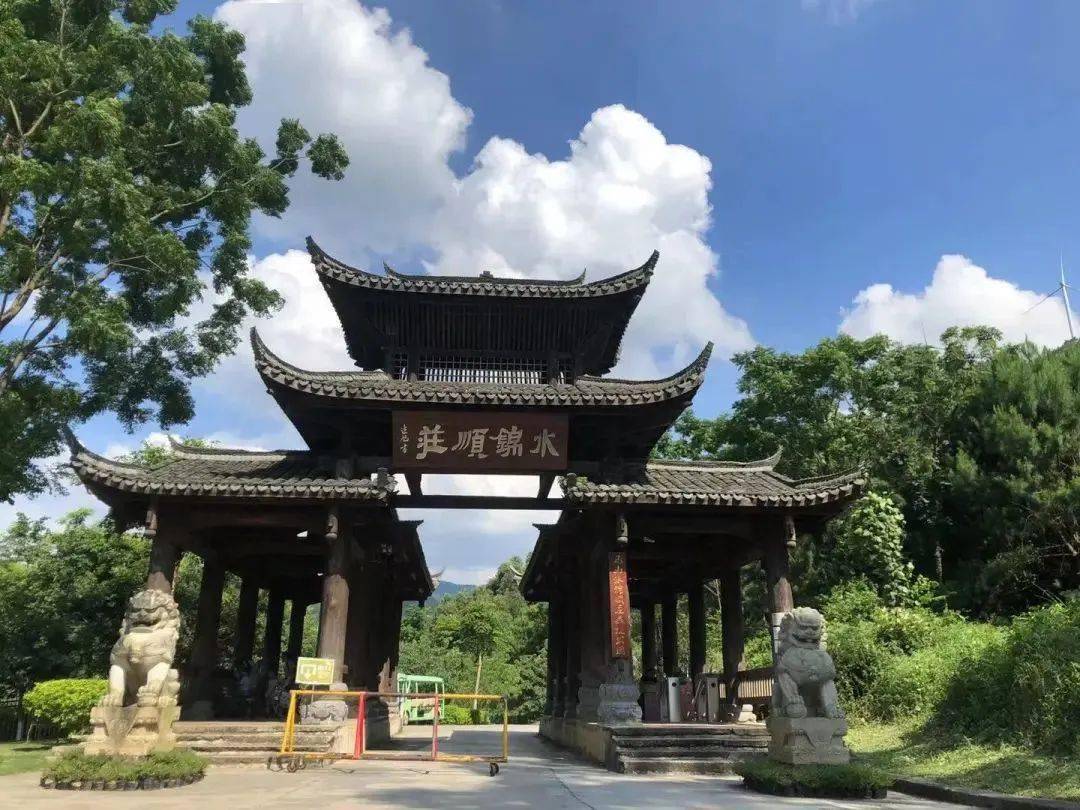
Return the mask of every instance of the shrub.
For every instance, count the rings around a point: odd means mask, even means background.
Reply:
[[[472,724],[471,711],[468,707],[452,704],[444,704],[440,709],[440,723],[447,725],[468,725]]]
[[[24,706],[30,715],[54,725],[58,731],[66,735],[76,734],[85,731],[89,725],[90,710],[107,691],[107,682],[103,679],[61,679],[37,683],[24,697]]]
[[[1052,751],[1060,755],[1080,755],[1080,598],[1063,603],[1045,606],[1015,620],[997,643],[989,644],[977,662],[951,685],[938,718],[943,725],[954,727],[972,736],[993,740],[1014,739],[1034,747]]]
[[[946,632],[938,629],[936,643],[916,650],[911,655],[897,655],[890,658],[868,689],[864,702],[865,711],[872,717],[886,721],[893,721],[903,717],[922,716],[928,714],[941,706],[954,679],[960,674],[966,674],[980,658],[988,646],[998,640],[1001,634],[998,629],[988,625],[951,622]]]
[[[963,621],[958,615],[951,613],[940,614],[925,608],[880,608],[870,617],[877,627],[879,640],[891,651],[902,654],[909,654],[932,646],[948,636],[958,626],[963,626]]]
[[[858,714],[861,701],[893,655],[879,640],[876,626],[872,622],[864,621],[851,624],[829,624],[827,648],[836,666],[836,683],[841,705]]]
[[[867,621],[882,607],[881,599],[869,584],[863,579],[856,579],[836,586],[827,594],[822,603],[821,612],[830,623],[849,624]]]
[[[141,779],[181,779],[205,774],[206,760],[193,752],[181,749],[171,751],[152,754],[144,758],[135,758],[100,755],[87,756],[80,751],[67,752],[47,766],[43,775],[45,779],[59,782],[78,781],[137,781]]]
[[[739,761],[734,767],[735,773],[743,777],[745,785],[751,789],[776,795],[792,795],[843,798],[882,797],[894,781],[892,777],[878,770],[863,765],[792,766],[765,759]]]

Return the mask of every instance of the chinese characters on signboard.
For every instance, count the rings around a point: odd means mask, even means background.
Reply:
[[[568,420],[565,415],[524,414],[474,412],[470,413],[398,411],[393,414],[394,468],[466,472],[563,470],[567,465]]]
[[[629,659],[631,655],[630,648],[630,606],[627,575],[627,556],[625,552],[609,552],[609,587],[611,654],[615,659]]]

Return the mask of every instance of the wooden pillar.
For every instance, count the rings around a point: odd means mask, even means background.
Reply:
[[[564,627],[565,667],[563,715],[567,718],[575,718],[577,714],[578,692],[580,685],[582,633],[580,618],[580,598],[577,583],[573,582],[563,592],[565,608],[563,612]]]
[[[680,675],[678,655],[677,604],[677,595],[672,593],[665,596],[662,605],[662,625],[661,629],[664,673],[668,678]]]
[[[654,682],[657,678],[657,648],[655,610],[655,605],[652,601],[642,602],[640,610],[642,639],[641,643],[642,651],[642,664],[641,681]]]
[[[380,657],[379,692],[390,693],[397,691],[397,665],[400,642],[400,632],[402,609],[402,602],[393,589],[389,589],[384,598],[388,600],[384,605],[380,633]]]
[[[293,597],[290,606],[290,614],[289,633],[286,651],[286,659],[294,663],[301,653],[302,649],[307,604]]]
[[[146,588],[150,590],[156,590],[172,594],[174,575],[182,553],[181,549],[164,533],[158,530],[152,540]]]
[[[279,669],[282,637],[282,627],[284,611],[284,596],[280,589],[275,587],[270,590],[269,594],[263,646],[263,661],[267,678],[276,677]]]
[[[321,621],[319,640],[318,657],[335,660],[334,675],[334,682],[341,682],[347,626],[349,598],[348,569],[348,539],[345,531],[341,531],[331,538],[331,547],[327,562],[327,568],[323,581]]]
[[[763,565],[765,570],[767,585],[767,607],[774,657],[777,649],[779,626],[783,615],[793,609],[793,596],[789,576],[789,565],[788,548],[785,537],[779,529],[764,539]]]
[[[704,587],[699,584],[688,589],[689,649],[689,658],[690,678],[696,683],[697,678],[704,672],[706,656],[706,627],[705,620]]]
[[[740,571],[737,567],[723,571],[720,582],[721,618],[723,656],[723,675],[728,717],[737,718],[740,705],[738,698],[738,671],[744,655],[744,623]]]
[[[255,638],[259,590],[257,583],[252,578],[248,577],[242,580],[239,596],[234,639],[234,665],[237,672],[245,670],[250,664],[252,658]]]
[[[218,648],[218,632],[220,623],[222,596],[226,571],[215,556],[208,556],[204,562],[197,607],[195,634],[191,650],[188,669],[189,680],[185,698],[189,715],[194,719],[207,719],[212,716],[212,701],[214,693],[214,672],[217,664]]]
[[[562,608],[557,594],[552,594],[548,604],[547,680],[547,693],[544,713],[549,716],[553,716],[559,713],[562,703],[562,670],[565,660],[563,637]]]

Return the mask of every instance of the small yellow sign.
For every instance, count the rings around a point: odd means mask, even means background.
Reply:
[[[331,685],[333,681],[334,665],[334,659],[299,657],[297,661],[296,676],[296,682],[300,684],[315,685]]]

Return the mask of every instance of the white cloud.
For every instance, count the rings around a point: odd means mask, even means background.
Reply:
[[[863,11],[881,0],[802,0],[801,4],[804,9],[810,11],[821,11],[826,15],[830,22],[837,24],[849,22],[853,22]]]
[[[441,210],[431,242],[440,255],[433,265],[434,272],[457,273],[485,270],[524,277],[567,277],[587,267],[591,278],[600,278],[630,269],[643,262],[655,248],[662,254],[658,269],[626,335],[619,372],[647,376],[669,371],[694,356],[709,339],[717,342],[720,357],[753,344],[746,322],[728,314],[706,285],[717,274],[717,258],[704,239],[710,223],[710,161],[689,147],[668,143],[662,132],[640,114],[616,104],[595,111],[575,140],[566,159],[550,160],[541,154],[528,154],[519,142],[494,137],[481,149],[470,172],[456,183],[454,198]]]
[[[1063,301],[1058,295],[1038,304],[1044,294],[1022,289],[1012,282],[995,277],[963,255],[945,255],[939,260],[929,284],[920,293],[903,293],[885,282],[872,285],[856,294],[853,308],[844,315],[840,330],[861,339],[880,332],[902,342],[935,342],[943,331],[950,326],[987,325],[997,327],[1008,341],[1030,340],[1044,346],[1058,346],[1069,337]]]
[[[231,0],[218,8],[214,16],[242,32],[248,45],[244,58],[257,101],[239,114],[241,131],[255,134],[270,152],[279,120],[284,117],[297,117],[311,133],[332,132],[340,136],[351,160],[344,182],[325,182],[301,170],[290,184],[292,205],[284,219],[259,221],[260,228],[276,237],[290,241],[316,231],[328,247],[353,251],[369,249],[385,253],[415,246],[427,234],[430,220],[451,190],[454,178],[446,160],[462,146],[472,113],[453,98],[447,76],[427,65],[427,54],[413,43],[408,31],[393,31],[389,14],[383,9],[368,10],[354,0],[313,0],[275,4]]]
[[[259,221],[260,230],[280,240],[297,243],[308,232],[345,261],[363,265],[380,253],[431,257],[431,271],[472,275],[485,269],[519,276],[568,277],[586,266],[594,279],[636,267],[658,248],[661,263],[626,337],[619,373],[641,377],[665,374],[684,364],[710,339],[718,344],[720,356],[753,345],[747,324],[727,313],[706,285],[717,276],[718,259],[704,239],[710,222],[711,163],[692,148],[668,143],[662,132],[644,117],[619,105],[597,110],[559,160],[529,153],[516,141],[494,137],[481,149],[468,172],[457,178],[447,162],[464,144],[472,113],[452,96],[448,77],[428,65],[426,53],[381,10],[369,11],[352,0],[308,0],[281,5],[229,0],[215,14],[246,35],[245,59],[257,101],[239,117],[241,130],[269,146],[279,118],[295,115],[313,132],[333,131],[342,138],[352,162],[342,183],[328,183],[296,175],[290,208],[281,221]],[[286,308],[258,325],[268,345],[290,362],[313,369],[350,368],[338,321],[303,251],[290,250],[257,259],[253,273],[283,294]],[[403,516],[426,520],[421,532],[429,562],[471,582],[485,581],[499,561],[530,550],[537,534],[531,523],[555,520],[554,512],[403,510]],[[233,403],[269,409],[246,345],[199,387]],[[426,476],[425,492],[536,494],[536,478]]]
[[[620,373],[648,376],[676,369],[710,340],[717,342],[720,357],[753,344],[746,322],[729,315],[706,285],[717,273],[717,258],[704,239],[710,220],[711,162],[692,148],[668,143],[661,131],[639,114],[618,105],[598,109],[570,145],[569,157],[552,161],[508,139],[492,138],[479,152],[470,171],[458,179],[448,165],[450,155],[463,146],[472,113],[452,97],[449,78],[427,64],[427,54],[412,41],[408,31],[396,31],[386,10],[370,11],[352,0],[311,0],[283,5],[229,1],[215,15],[246,34],[245,59],[257,101],[240,115],[240,128],[268,143],[281,116],[298,116],[311,131],[333,131],[342,138],[352,161],[343,182],[329,183],[296,175],[290,208],[283,220],[259,223],[277,237],[296,240],[309,232],[344,259],[364,264],[373,253],[434,251],[433,271],[467,275],[489,270],[521,276],[553,277],[575,275],[586,265],[594,279],[638,266],[655,248],[661,251],[661,264],[627,336]],[[266,257],[291,273],[303,272],[300,287],[316,288],[312,274],[298,262]],[[340,348],[340,340],[321,334],[304,337],[303,344]],[[337,321],[305,321],[317,333]],[[319,291],[307,305],[322,308],[326,297]]]

